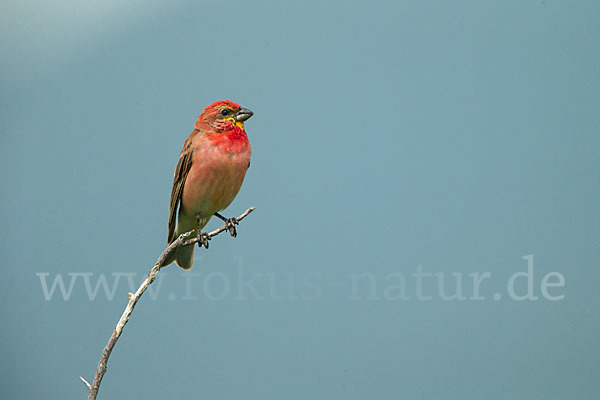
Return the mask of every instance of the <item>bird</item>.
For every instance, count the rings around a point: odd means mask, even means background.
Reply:
[[[175,171],[170,199],[167,243],[171,244],[183,233],[193,231],[197,238],[199,247],[208,247],[209,235],[201,231],[214,215],[224,221],[231,236],[237,237],[236,226],[238,222],[235,218],[227,218],[218,213],[228,207],[239,192],[250,164],[251,148],[244,126],[245,121],[253,116],[253,112],[230,100],[219,100],[206,107],[195,122],[193,130],[183,145]],[[162,266],[170,265],[174,260],[178,266],[185,270],[193,268],[194,244],[177,247],[166,259]]]

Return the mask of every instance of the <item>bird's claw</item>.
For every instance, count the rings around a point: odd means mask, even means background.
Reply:
[[[197,237],[198,242],[197,242],[199,247],[201,248],[204,246],[208,250],[210,237],[207,232],[198,232]]]
[[[232,218],[227,218],[226,223],[227,228],[231,236],[235,238],[236,236],[237,238],[237,231],[235,226],[239,224],[239,221],[234,217],[230,217]]]

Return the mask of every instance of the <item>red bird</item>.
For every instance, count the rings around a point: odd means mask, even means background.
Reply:
[[[175,172],[170,202],[170,207],[168,243],[172,242],[181,234],[193,230],[199,239],[198,245],[208,247],[208,237],[206,233],[201,233],[201,229],[206,225],[213,215],[225,221],[232,236],[236,236],[235,226],[238,221],[234,218],[225,218],[218,212],[229,206],[241,188],[247,170],[250,164],[251,148],[243,123],[252,116],[253,112],[231,101],[225,100],[215,102],[204,109],[195,124],[195,128],[184,143]],[[174,261],[185,270],[192,268],[194,245],[180,247],[165,261],[164,266]]]

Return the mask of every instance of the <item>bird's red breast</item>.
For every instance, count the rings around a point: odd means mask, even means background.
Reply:
[[[199,132],[191,139],[192,162],[182,194],[182,214],[197,214],[209,216],[227,207],[233,200],[240,189],[250,162],[251,149],[245,130],[236,126],[231,129],[219,133]]]

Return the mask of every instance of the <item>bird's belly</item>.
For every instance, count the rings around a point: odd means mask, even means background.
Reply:
[[[182,206],[181,213],[189,217],[194,217],[199,214],[203,217],[211,217],[214,213],[226,208],[234,199],[242,185],[249,162],[250,156],[248,152],[227,154],[215,151],[203,155],[194,160],[187,177],[182,196]]]

